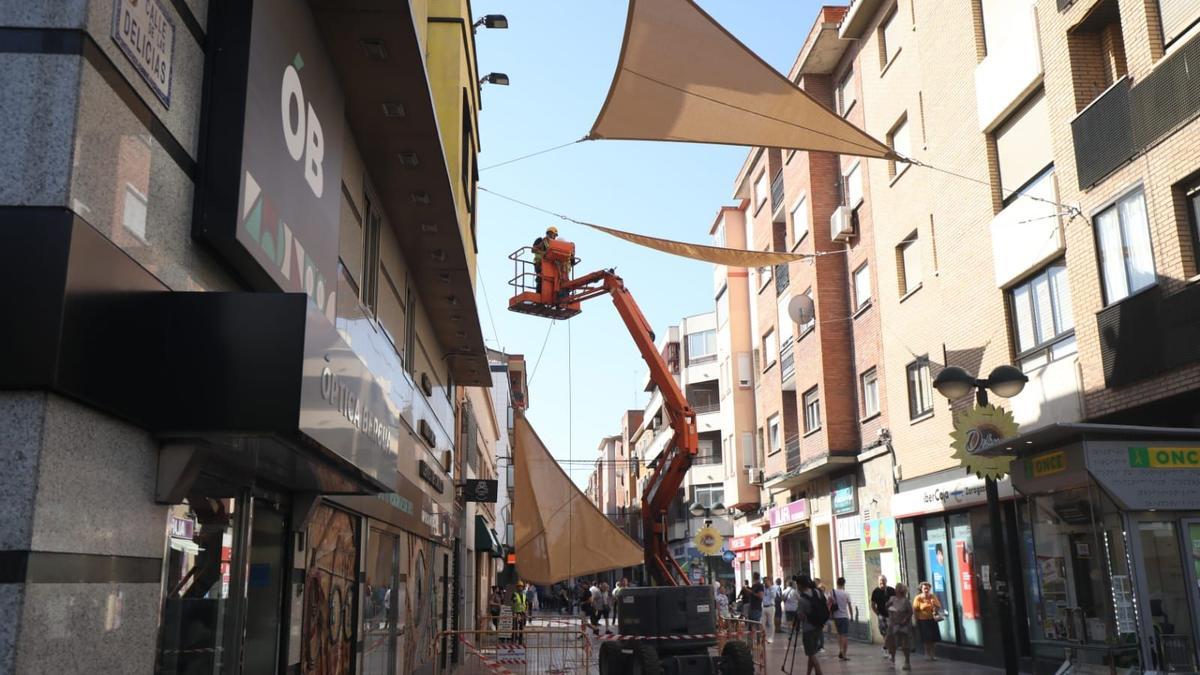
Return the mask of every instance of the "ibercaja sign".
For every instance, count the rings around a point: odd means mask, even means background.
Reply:
[[[292,0],[242,0],[213,3],[209,15],[208,54],[195,228],[198,237],[210,243],[251,288],[258,291],[300,293],[307,296],[301,393],[297,430],[389,487],[394,483],[399,436],[399,417],[378,380],[336,332],[336,298],[345,102],[337,76],[307,2]]]
[[[215,245],[247,281],[258,289],[306,293],[314,307],[333,323],[335,315],[344,115],[343,95],[306,3],[289,0],[256,0],[244,3],[218,3],[212,10],[217,14],[212,39],[221,46],[210,58],[217,60],[208,77],[202,196],[195,227],[202,237]],[[245,40],[245,25],[249,24],[249,41]]]

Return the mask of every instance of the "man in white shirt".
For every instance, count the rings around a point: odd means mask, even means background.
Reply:
[[[849,624],[852,613],[852,605],[849,594],[845,590],[846,578],[839,577],[836,581],[836,588],[832,591],[830,599],[831,611],[831,617],[837,629],[839,648],[838,659],[847,660]]]
[[[767,643],[772,643],[775,630],[775,602],[777,590],[775,586],[768,583],[765,586],[762,601],[762,621]]]
[[[784,615],[788,624],[788,630],[792,630],[797,619],[797,614],[799,595],[795,580],[789,580],[787,588],[783,591],[783,603]]]

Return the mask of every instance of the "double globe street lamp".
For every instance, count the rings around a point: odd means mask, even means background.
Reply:
[[[1005,675],[1017,675],[1018,669],[1010,592],[1008,582],[1006,552],[1003,545],[1004,535],[996,478],[988,474],[985,478],[985,485],[991,537],[994,574],[992,584],[1000,618]],[[992,370],[986,379],[976,378],[960,367],[950,366],[943,369],[933,381],[933,387],[941,394],[952,401],[962,398],[974,391],[977,406],[988,406],[988,390],[1003,398],[1010,398],[1020,394],[1029,378],[1018,368],[1010,365],[1001,365]]]

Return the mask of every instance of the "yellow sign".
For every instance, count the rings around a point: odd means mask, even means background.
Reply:
[[[1013,456],[983,456],[976,454],[1016,435],[1018,427],[1011,413],[997,406],[987,405],[974,407],[957,418],[952,436],[951,446],[954,450],[953,457],[970,472],[977,475],[998,479],[1008,473]]]
[[[1065,451],[1057,451],[1030,458],[1026,463],[1027,471],[1028,475],[1033,478],[1038,478],[1055,474],[1065,471],[1067,467],[1067,460]]]
[[[1171,448],[1167,447],[1129,447],[1129,465],[1133,468],[1182,468],[1193,469],[1200,468],[1200,447]]]
[[[720,553],[723,542],[723,537],[718,531],[711,527],[703,527],[697,533],[694,539],[695,548],[705,555],[714,555]]]

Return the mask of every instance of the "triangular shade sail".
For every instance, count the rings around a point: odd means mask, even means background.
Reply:
[[[620,60],[608,96],[588,138],[677,141],[821,151],[868,157],[895,157],[889,148],[823,106],[759,58],[690,0],[631,0]]]
[[[514,471],[515,475],[513,514],[517,570],[521,578],[539,584],[551,584],[572,577],[641,564],[644,557],[642,547],[614,525],[574,484],[523,417],[515,419]]]
[[[590,223],[580,223],[589,227],[636,244],[670,254],[706,262],[733,267],[758,268],[812,258],[812,254],[807,254],[733,249],[668,240],[610,228]]]

